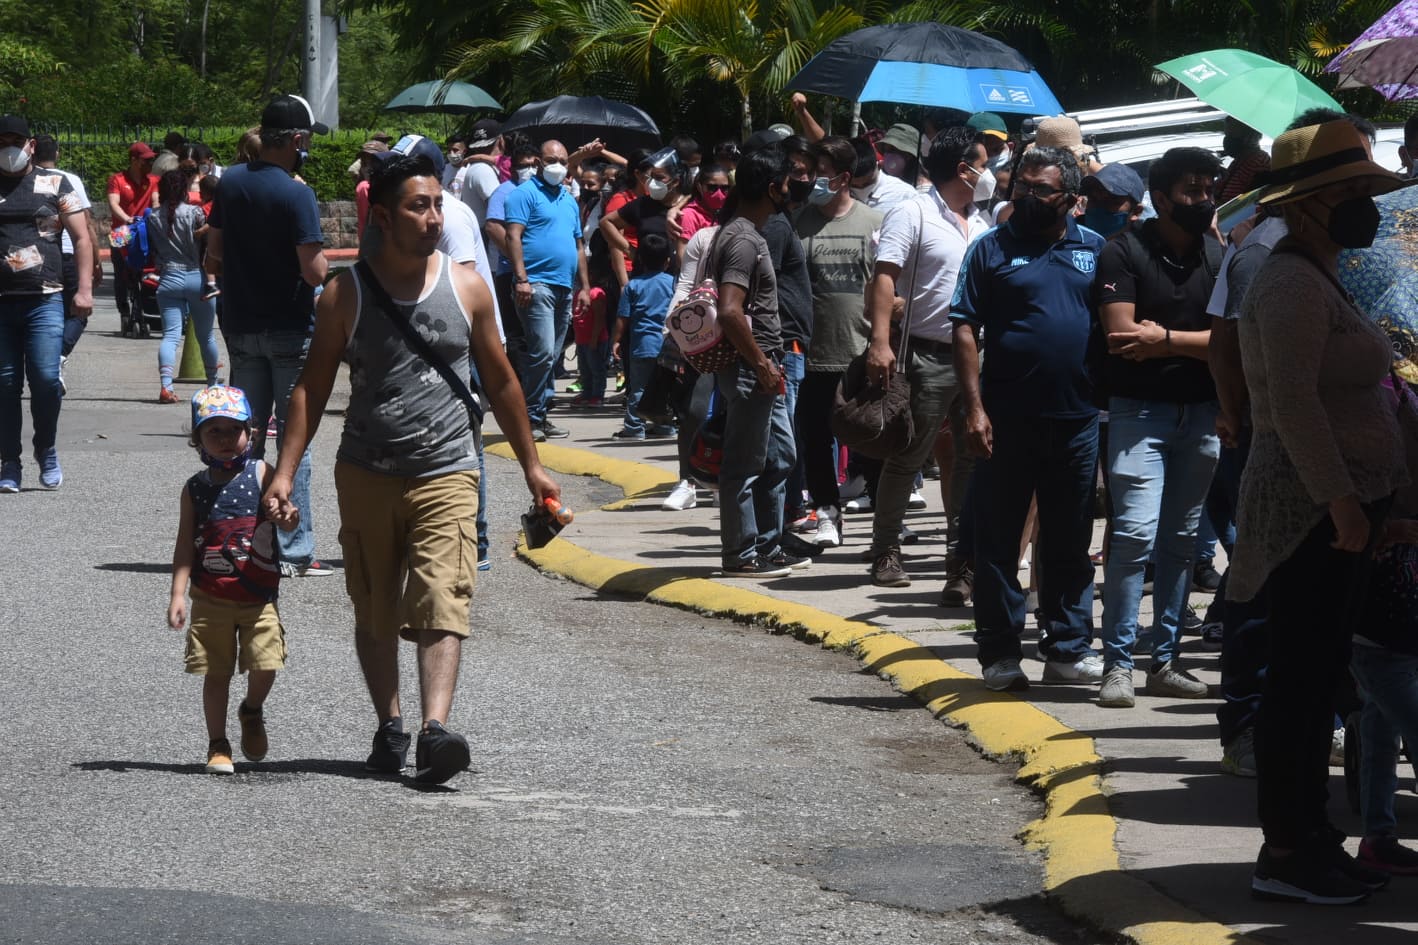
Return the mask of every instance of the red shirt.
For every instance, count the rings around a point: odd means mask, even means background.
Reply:
[[[621,209],[639,197],[641,195],[634,189],[627,189],[616,193],[607,202],[603,212],[603,218]],[[624,262],[626,273],[632,272],[635,253],[638,248],[638,231],[634,226],[625,225],[622,232],[630,247],[630,251],[624,255]]]
[[[134,185],[127,172],[119,172],[109,178],[107,189],[109,195],[118,194],[120,208],[131,217],[136,217],[141,214],[142,210],[150,206],[152,197],[158,185],[158,177],[154,175],[147,175],[145,184],[140,189]],[[118,221],[114,221],[113,226],[121,225]]]

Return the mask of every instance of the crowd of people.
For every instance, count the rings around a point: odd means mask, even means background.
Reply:
[[[247,758],[265,755],[261,706],[285,652],[273,606],[279,577],[329,572],[314,556],[307,453],[342,360],[352,381],[335,474],[358,653],[378,720],[370,768],[399,772],[412,739],[402,728],[397,669],[399,636],[417,642],[423,698],[416,777],[442,782],[468,764],[467,742],[446,727],[475,570],[489,567],[480,426],[489,405],[516,452],[535,503],[557,499],[534,444],[576,434],[576,413],[614,406],[624,416],[615,440],[674,439],[681,480],[662,503],[668,513],[696,507],[710,478],[719,515],[720,578],[783,579],[844,542],[850,512],[870,513],[867,580],[881,588],[909,587],[907,509],[922,508],[925,477],[940,479],[947,560],[941,607],[973,606],[978,662],[989,690],[1023,692],[1026,621],[1036,620],[1043,681],[1095,685],[1100,709],[1135,707],[1138,658],[1146,695],[1186,700],[1210,694],[1183,662],[1184,630],[1221,655],[1221,769],[1256,780],[1264,840],[1251,883],[1256,895],[1330,905],[1360,901],[1395,873],[1418,874],[1418,854],[1397,842],[1393,806],[1399,743],[1418,743],[1418,503],[1410,470],[1418,452],[1418,403],[1392,367],[1394,343],[1348,293],[1340,253],[1363,254],[1418,161],[1418,119],[1408,122],[1403,175],[1372,162],[1373,125],[1341,112],[1307,111],[1265,153],[1256,132],[1229,120],[1224,152],[1175,147],[1139,173],[1102,160],[1070,117],[1043,118],[1026,138],[997,115],[928,110],[922,122],[848,137],[827,133],[795,95],[794,121],[706,148],[690,135],[622,155],[601,144],[539,140],[486,119],[440,145],[421,136],[370,139],[355,160],[362,262],[330,279],[314,194],[297,177],[312,135],[326,131],[295,95],[268,105],[259,132],[225,172],[201,146],[170,140],[161,156],[140,141],[108,188],[115,229],[147,216],[165,330],[158,363],[165,403],[184,317],[196,324],[210,385],[193,400],[192,434],[206,468],[185,487],[169,620],[180,629],[193,584],[188,670],[208,677],[209,771],[232,770],[225,717],[233,669],[253,671],[239,715]],[[55,445],[66,308],[82,324],[100,271],[85,197],[18,117],[0,118],[0,223],[13,250],[0,279],[0,493],[20,490],[20,368],[28,368],[41,482],[60,485]],[[913,435],[883,458],[852,451],[833,434],[834,397],[854,363],[875,386],[905,376]],[[1361,710],[1364,837],[1354,858],[1324,813],[1336,719]],[[676,346],[679,316],[709,286],[723,338],[713,365]],[[212,302],[220,294],[231,386],[218,385]],[[1260,189],[1253,219],[1221,221],[1218,201]],[[235,561],[228,534],[263,523],[266,535]],[[1102,553],[1092,551],[1100,482],[1106,522]],[[556,389],[572,347],[577,375],[568,399]],[[271,416],[279,463],[259,466]],[[1204,619],[1187,605],[1194,589],[1215,594]],[[1101,622],[1093,621],[1097,565],[1103,565]],[[722,458],[704,462],[711,431]],[[1150,584],[1152,618],[1139,616]]]

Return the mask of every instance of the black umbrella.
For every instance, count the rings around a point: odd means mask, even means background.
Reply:
[[[548,100],[529,103],[520,108],[502,124],[502,133],[521,130],[538,142],[550,139],[560,140],[569,151],[596,138],[601,138],[607,147],[622,154],[636,148],[656,149],[660,144],[660,133],[654,121],[642,110],[632,105],[595,96],[575,96],[563,95]]]
[[[1018,112],[1037,116],[1062,113],[1062,107],[1029,61],[1008,45],[973,31],[932,22],[886,24],[854,31],[830,43],[787,83],[790,89],[826,94],[855,101],[882,101],[957,108],[966,111]]]

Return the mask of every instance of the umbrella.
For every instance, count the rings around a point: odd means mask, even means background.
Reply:
[[[501,110],[502,106],[481,88],[465,82],[434,80],[413,85],[399,93],[385,106],[385,110],[413,113],[435,113],[466,114],[481,110]]]
[[[1027,58],[1003,43],[973,31],[932,22],[884,24],[855,31],[836,39],[810,60],[788,83],[789,89],[826,94],[854,101],[878,101],[955,108],[970,112],[985,111],[1054,115],[1064,110]]]
[[[563,95],[548,100],[529,103],[518,109],[502,125],[502,133],[518,130],[532,132],[539,140],[558,139],[571,150],[599,136],[610,149],[624,153],[635,148],[656,149],[660,144],[660,130],[647,113],[635,106],[597,96],[577,96]]]
[[[1361,34],[1326,67],[1325,71],[1339,74],[1338,88],[1372,87],[1390,101],[1418,99],[1418,0],[1403,0]]]
[[[1219,49],[1173,59],[1158,65],[1158,69],[1175,78],[1194,92],[1198,98],[1264,134],[1275,137],[1284,132],[1297,115],[1313,108],[1324,108],[1344,112],[1343,108],[1330,96],[1291,67],[1243,50]]]
[[[1418,187],[1408,187],[1374,198],[1381,212],[1380,227],[1372,247],[1341,251],[1338,264],[1340,282],[1350,292],[1359,308],[1387,333],[1395,351],[1397,371],[1409,382],[1418,382]]]

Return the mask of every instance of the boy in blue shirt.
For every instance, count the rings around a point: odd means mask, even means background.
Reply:
[[[641,235],[633,273],[621,293],[618,310],[615,355],[627,364],[624,426],[612,436],[619,439],[641,440],[647,437],[647,425],[637,412],[639,402],[652,375],[662,346],[665,324],[675,286],[674,278],[668,271],[671,258],[670,244],[663,235],[652,233]],[[675,428],[656,425],[648,429],[649,436],[676,436]]]

